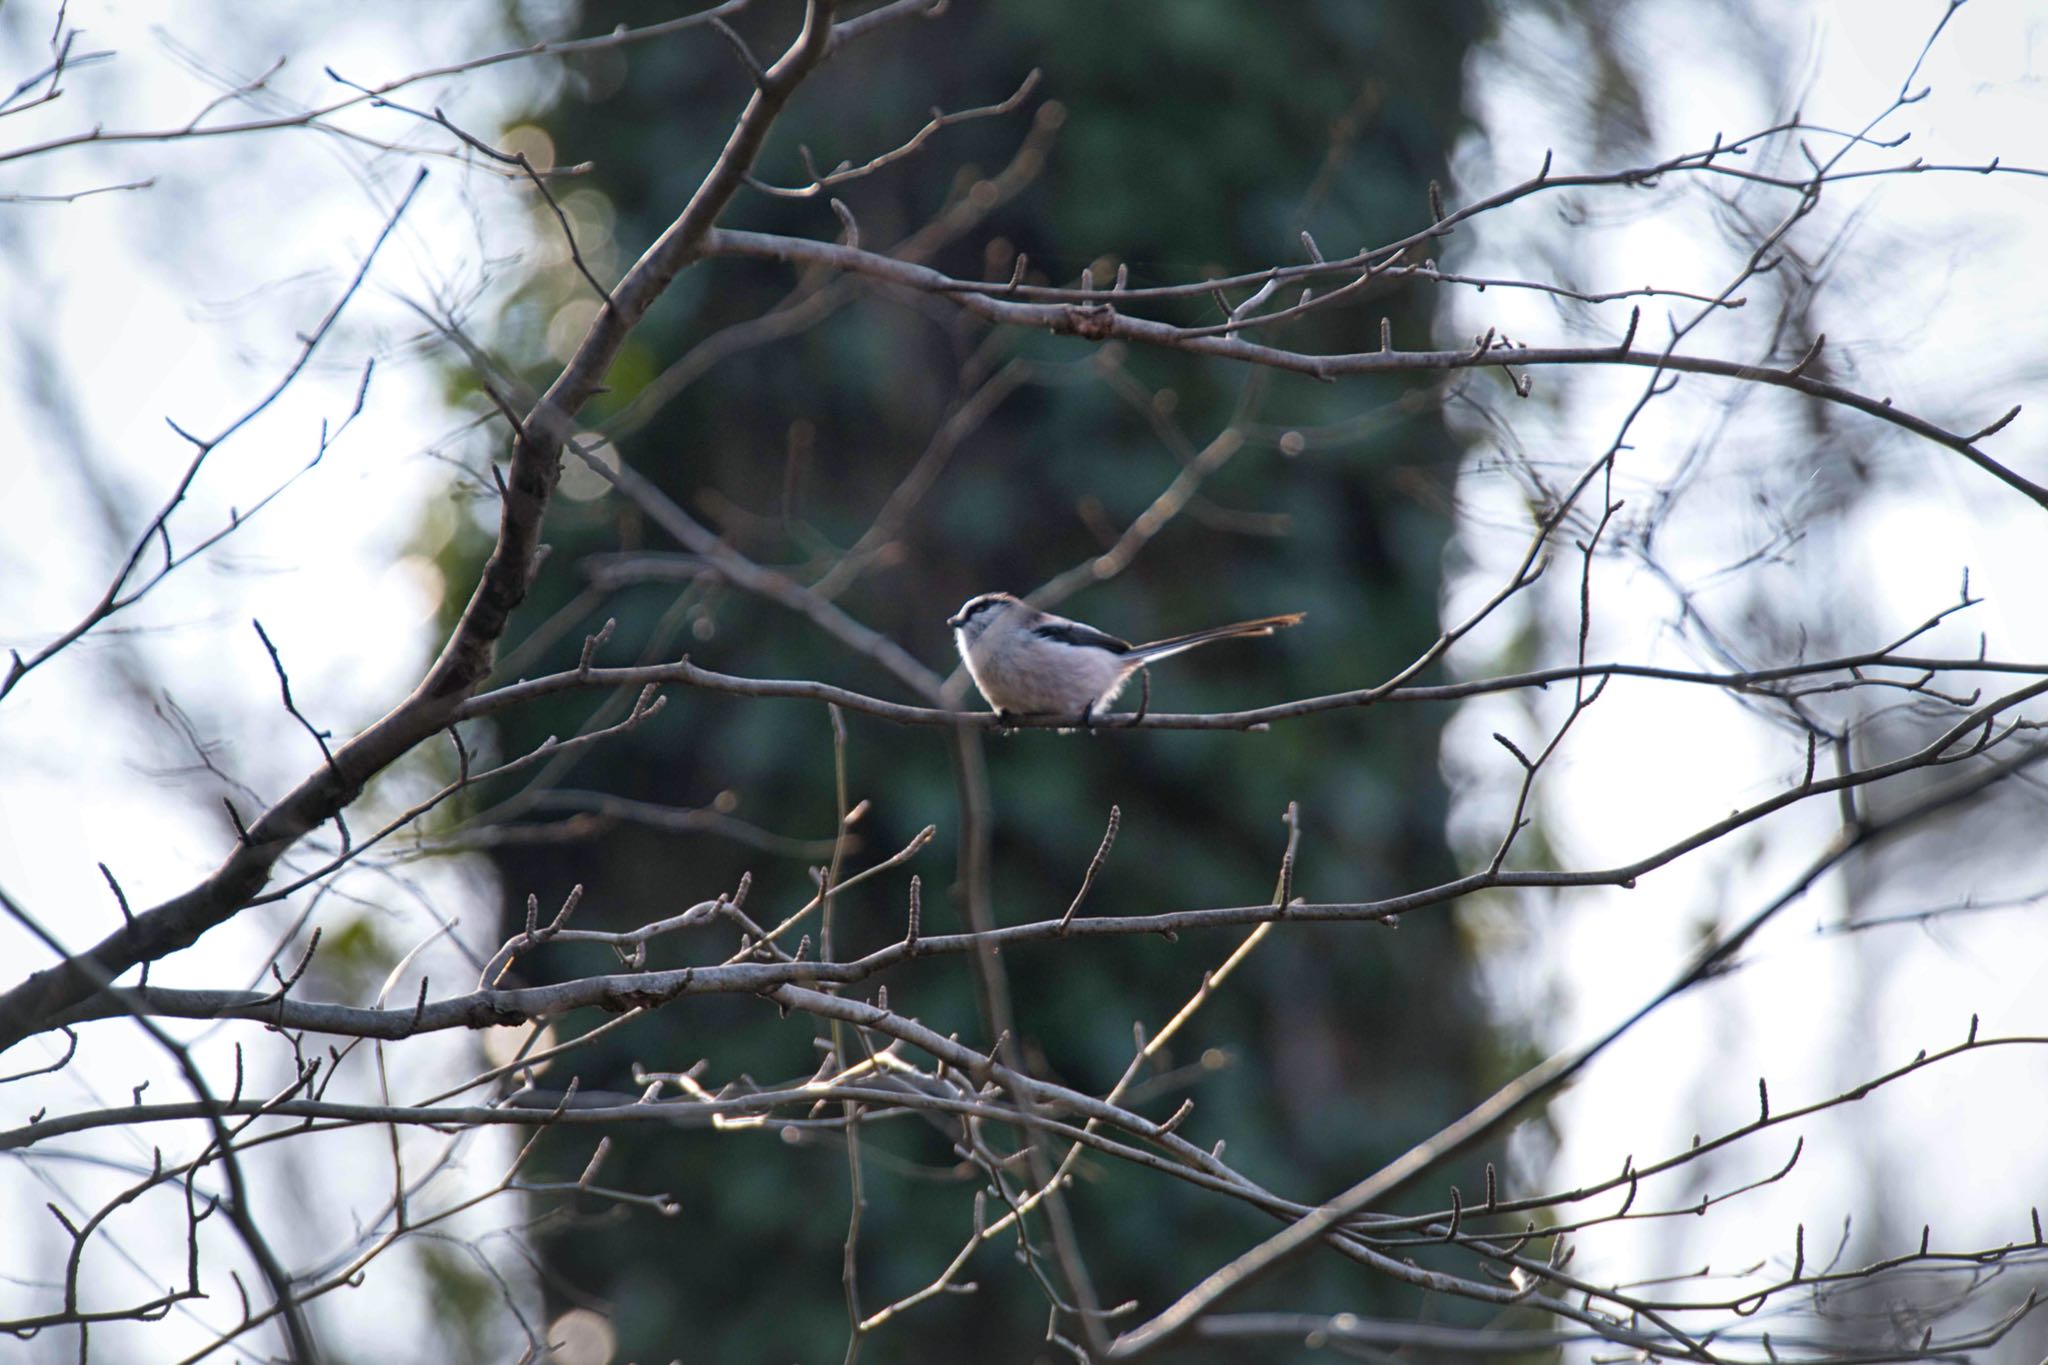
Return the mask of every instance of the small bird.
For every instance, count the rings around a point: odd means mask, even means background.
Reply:
[[[1304,613],[1278,615],[1235,623],[1136,646],[1082,623],[1044,612],[1007,593],[987,593],[969,599],[946,623],[954,629],[957,648],[975,684],[1001,718],[1025,715],[1077,717],[1083,726],[1091,726],[1132,677],[1152,663],[1217,640],[1267,635],[1302,621]]]

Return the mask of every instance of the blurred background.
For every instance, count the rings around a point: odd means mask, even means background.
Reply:
[[[947,672],[951,609],[982,590],[1028,591],[1103,554],[1231,425],[1243,442],[1123,573],[1060,606],[1134,640],[1282,610],[1305,610],[1314,626],[1156,677],[1155,707],[1207,711],[1336,689],[1395,671],[1433,640],[1459,453],[1431,380],[1336,385],[967,324],[921,299],[739,262],[692,271],[639,334],[586,419],[617,453],[746,555],[811,579],[830,570],[916,469],[929,486],[835,599],[855,617]],[[1338,251],[1411,231],[1465,121],[1461,72],[1486,23],[1481,7],[1322,7],[1277,26],[1250,6],[1196,5],[1142,17],[1080,3],[995,6],[968,23],[918,23],[819,77],[760,168],[764,179],[802,184],[797,145],[828,166],[894,146],[930,114],[997,102],[1042,67],[1047,105],[946,130],[943,144],[844,191],[867,245],[895,245],[955,205],[1031,177],[928,258],[950,274],[1008,274],[1024,252],[1027,280],[1172,282],[1298,247],[1304,228]],[[1298,893],[1316,899],[1380,895],[1449,873],[1436,719],[1387,710],[1267,733],[1019,735],[988,744],[996,920],[1016,923],[1065,909],[1116,805],[1122,831],[1090,897],[1103,913],[1269,900],[1293,799],[1304,812]],[[1253,1177],[1333,1189],[1425,1137],[1516,1065],[1476,1002],[1469,952],[1451,916],[1427,915],[1402,928],[1326,927],[1268,942],[1168,1058],[1155,1107],[1189,1096]],[[657,1137],[623,1144],[613,1179],[678,1193],[684,1227],[749,1229],[744,1248],[646,1219],[568,1226],[549,1245],[564,1302],[602,1301],[630,1358],[688,1339],[715,1359],[815,1357],[845,1331],[838,1296],[769,1290],[801,1265],[834,1271],[845,1234],[845,1145],[832,1138],[766,1162],[757,1139]],[[584,473],[550,530],[553,565],[524,615],[557,635],[512,672],[573,667],[585,636],[616,616],[618,653],[904,694],[794,613],[725,589],[618,497]],[[681,43],[571,64],[563,92],[532,115],[560,163],[600,163],[566,205],[624,258],[658,233],[726,130],[692,112],[740,98],[745,77],[724,44]],[[829,728],[819,706],[703,698],[635,743],[589,754],[524,821],[558,831],[589,793],[723,811],[788,839],[829,837],[835,820]],[[1133,1024],[1162,1025],[1243,934],[1227,931],[1181,942],[1006,955],[1019,1032],[1050,1075],[1101,1092],[1129,1062]],[[626,819],[585,839],[500,844],[492,853],[512,914],[580,883],[622,925],[755,877],[753,895],[776,907],[809,897],[807,860]],[[1258,1234],[1259,1218],[1160,1197],[1151,1176],[1088,1165],[1075,1216],[1104,1233],[1090,1260],[1106,1294],[1157,1301]],[[863,1290],[879,1303],[920,1288],[958,1244],[973,1185],[940,1131],[876,1133],[861,1237],[880,1250]],[[846,751],[851,797],[871,800],[857,864],[899,848],[927,822],[942,832],[924,858],[928,927],[965,925],[947,896],[959,835],[951,751],[943,732],[901,731],[854,716]],[[587,1084],[712,1060],[713,1075],[790,1076],[813,1067],[813,1026],[761,1027],[761,1004],[736,998],[622,1030],[577,1067]],[[914,1349],[941,1358],[996,1358],[1042,1332],[1043,1299],[992,1270],[981,1293],[939,1300]],[[591,292],[570,265],[538,275],[486,332],[541,384],[591,316]],[[792,290],[826,300],[795,334],[709,362],[665,403],[649,392],[709,338],[787,303]],[[947,1032],[982,1038],[971,972],[912,969],[885,981],[892,1004]],[[839,907],[838,952],[867,952],[902,935],[904,880],[883,877]],[[825,235],[838,225],[824,203],[751,198],[730,225]],[[583,724],[586,698],[510,718],[498,741],[511,753]],[[1262,1296],[1270,1305],[1347,1302],[1345,1270],[1311,1265]],[[1370,325],[1353,313],[1299,328],[1295,345],[1354,350]],[[1405,338],[1429,335],[1435,300],[1407,290],[1383,301]],[[587,8],[579,32],[654,20],[660,5]],[[470,535],[443,550],[451,580],[472,571],[485,541]],[[579,1136],[547,1148],[564,1176],[580,1170],[593,1144]],[[788,18],[766,9],[742,31],[771,52]],[[540,971],[589,972],[603,960],[564,953]],[[723,929],[668,951],[717,953]]]
[[[944,617],[974,592],[1061,583],[1059,609],[1133,640],[1276,611],[1307,611],[1304,628],[1160,670],[1156,710],[1226,710],[1380,682],[1498,588],[1525,540],[1529,503],[1607,448],[1644,375],[1543,371],[1522,399],[1496,374],[1314,381],[974,324],[930,299],[764,265],[714,261],[687,272],[638,332],[583,420],[600,459],[626,463],[751,559],[828,582],[840,606],[942,673],[952,665]],[[1168,283],[1300,259],[1303,230],[1334,256],[1421,228],[1433,179],[1455,205],[1535,173],[1644,164],[1787,118],[1852,129],[1888,104],[1946,5],[1472,3],[1124,6],[1013,0],[896,27],[834,59],[792,104],[757,170],[773,184],[896,146],[931,114],[995,103],[1044,72],[1016,112],[963,124],[843,193],[863,240],[965,276]],[[230,543],[0,705],[0,885],[82,945],[116,922],[96,861],[148,903],[202,875],[225,845],[222,790],[274,794],[318,756],[277,702],[251,615],[278,641],[302,709],[345,733],[408,688],[464,597],[494,528],[492,408],[450,329],[541,387],[596,311],[550,211],[521,183],[440,161],[321,365],[207,470],[190,515],[217,520],[300,465],[378,356],[364,414],[333,453]],[[396,203],[430,130],[397,112],[361,110],[362,142],[312,132],[21,161],[20,194],[155,177],[150,189],[0,210],[7,349],[0,377],[0,644],[39,645],[88,605],[183,456],[162,418],[219,428],[279,372]],[[1696,944],[1779,894],[1833,831],[1834,808],[1798,809],[1619,892],[1496,894],[1380,926],[1292,927],[1261,945],[1146,1083],[1147,1113],[1196,1100],[1188,1134],[1301,1198],[1334,1192],[1442,1127],[1537,1059],[1600,1034],[1656,993]],[[1867,423],[1695,377],[1640,418],[1616,489],[1630,509],[1595,567],[1594,656],[1723,669],[1878,646],[1970,592],[1987,600],[1924,641],[1925,653],[2048,658],[2033,591],[2048,561],[2024,503],[1938,450]],[[1758,937],[1740,969],[1653,1015],[1545,1110],[1415,1186],[1401,1208],[1440,1207],[1493,1159],[1517,1193],[1579,1185],[1751,1118],[1760,1074],[1783,1107],[1827,1096],[1965,1033],[2048,1033],[2036,791],[2024,788],[1839,871]],[[809,898],[836,819],[832,732],[817,705],[683,694],[640,730],[489,790],[332,894],[244,917],[152,979],[218,985],[321,924],[314,994],[362,997],[406,958],[393,997],[445,979],[580,883],[585,927],[637,925],[752,878],[753,903],[782,913]],[[1122,829],[1088,906],[1128,913],[1266,901],[1299,802],[1298,895],[1363,900],[1435,883],[1491,855],[1520,779],[1493,732],[1539,748],[1569,697],[1513,697],[1333,713],[1261,733],[1020,734],[988,742],[995,917],[1010,923],[1063,911],[1116,805]],[[560,1200],[481,1213],[467,1230],[538,1316],[577,1323],[585,1359],[816,1360],[845,1347],[846,1152],[831,1140],[618,1132],[604,1183],[676,1195],[679,1216]],[[1691,350],[1796,356],[1824,332],[1828,375],[1966,431],[2041,396],[2041,180],[1919,176],[1843,187]],[[1581,1274],[1642,1279],[1788,1259],[1798,1223],[1858,1261],[1911,1248],[1924,1221],[1958,1247],[2022,1239],[2041,1184],[2048,1062],[2012,1051],[1961,1061],[1811,1123],[1801,1172],[1708,1218],[1611,1229],[1582,1243]],[[726,136],[748,82],[729,47],[705,33],[470,73],[416,101],[549,167],[591,271],[612,281],[672,216]],[[661,5],[452,3],[177,19],[111,6],[70,16],[119,59],[73,79],[110,126],[175,127],[219,87],[294,54],[263,95],[285,109],[334,98],[321,67],[367,84],[480,51],[672,17]],[[585,637],[615,617],[609,661],[672,659],[910,699],[899,682],[782,609],[734,591],[573,461],[547,526],[552,552],[509,636],[503,680],[573,666]],[[1524,866],[1624,863],[1799,777],[1804,739],[1720,691],[1621,682],[1582,720],[1538,794]],[[1452,238],[1441,264],[1471,275],[1715,292],[1788,203],[1764,186],[1706,182],[1535,199]],[[1009,955],[1019,1032],[1047,1076],[1100,1092],[1240,938],[1228,932]],[[1936,93],[1885,125],[1915,141],[1869,160],[2048,165],[2036,8],[1980,2],[1960,11],[1919,75]],[[416,1240],[315,1311],[339,1358],[502,1359],[511,1340],[490,1275],[452,1243]],[[1528,344],[1613,341],[1635,303],[1660,344],[1666,303],[1407,284],[1279,333],[1296,350],[1350,350],[1463,346],[1491,327]],[[1073,1202],[1103,1294],[1156,1307],[1271,1228],[1112,1164],[1084,1164]],[[938,825],[920,859],[927,931],[958,927],[956,771],[943,734],[849,716],[845,760],[863,867]],[[816,1029],[750,1000],[701,1000],[633,1021],[544,1078],[611,1091],[710,1059],[706,1083],[809,1074]],[[938,1135],[898,1125],[866,1139],[863,1288],[876,1304],[927,1283],[966,1235],[972,1187]],[[980,1292],[926,1303],[871,1358],[1026,1359],[1046,1311],[1031,1280],[995,1248],[974,1263]],[[1568,661],[1580,611],[1575,564],[1462,646],[1438,681]],[[1472,1304],[1423,1299],[1323,1257],[1231,1304],[1481,1324]],[[964,963],[889,977],[895,1007],[985,1043]],[[258,1188],[282,1203],[358,1173],[374,1206],[380,1135],[270,1166]],[[9,1161],[8,1208],[78,1197],[148,1148],[121,1134],[61,1178]],[[842,956],[900,937],[908,869],[846,895],[835,928]],[[5,1104],[81,1106],[81,1074],[119,1096],[156,1063],[96,1037],[84,1062]],[[823,201],[742,193],[726,224],[825,238],[841,228]],[[510,712],[489,741],[504,756],[596,724],[589,698]],[[1678,1206],[1781,1165],[1793,1137],[1688,1169],[1661,1201]],[[1959,1286],[1935,1276],[1820,1327],[1845,1344]],[[36,69],[54,13],[0,9],[7,73]],[[416,1051],[419,1092],[474,1067],[487,1040],[443,1037]],[[283,1237],[297,1263],[348,1240],[348,1210],[328,1200]],[[564,1132],[539,1144],[540,1177],[573,1180],[596,1137]],[[397,811],[449,772],[424,763],[379,782],[372,806]],[[786,39],[792,7],[761,3],[734,24],[763,53]],[[601,970],[610,955],[559,950],[522,964],[534,980]],[[53,1242],[20,1230],[0,1269],[31,1281]],[[211,1330],[195,1307],[119,1358]],[[728,950],[710,935],[658,948],[657,966]],[[163,1253],[138,1226],[109,1285]],[[2024,418],[2001,448],[2040,477]],[[510,1140],[482,1134],[466,1160],[502,1165]],[[77,124],[44,110],[15,146]],[[1915,716],[1883,714],[1873,734],[1910,736]]]

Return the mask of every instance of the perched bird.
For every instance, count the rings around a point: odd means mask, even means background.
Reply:
[[[1023,715],[1076,717],[1083,726],[1091,725],[1135,674],[1157,661],[1217,640],[1268,635],[1304,619],[1300,612],[1235,623],[1136,646],[1082,623],[1044,612],[1007,593],[986,593],[968,600],[946,623],[954,629],[956,645],[975,684],[1001,718]]]

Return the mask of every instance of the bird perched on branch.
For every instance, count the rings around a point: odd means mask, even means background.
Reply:
[[[1022,715],[1073,717],[1090,727],[1132,677],[1154,662],[1218,640],[1264,636],[1302,621],[1304,613],[1278,615],[1221,626],[1136,646],[1085,624],[1039,610],[1008,593],[987,593],[969,599],[946,623],[953,628],[957,648],[978,689],[1003,720]]]

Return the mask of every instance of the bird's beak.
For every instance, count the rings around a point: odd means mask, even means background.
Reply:
[[[957,629],[961,627],[964,623],[964,615],[958,614],[946,618],[946,623],[950,628]]]

